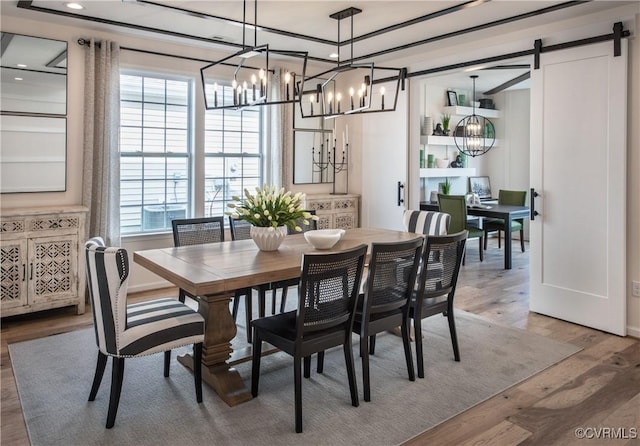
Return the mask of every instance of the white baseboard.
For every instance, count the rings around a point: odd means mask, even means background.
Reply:
[[[640,327],[637,327],[627,326],[627,335],[632,337],[640,339]]]

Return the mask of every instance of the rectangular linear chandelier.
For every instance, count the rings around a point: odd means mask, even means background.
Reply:
[[[205,106],[206,110],[234,109],[238,110],[247,107],[293,103],[297,101],[298,96],[296,79],[305,78],[308,52],[300,51],[270,49],[268,44],[262,45],[257,45],[257,23],[254,24],[254,46],[245,46],[245,33],[246,21],[243,16],[243,49],[234,54],[207,65],[200,70],[203,89]],[[279,89],[274,95],[273,84],[273,70],[270,70],[270,59],[286,59],[288,65],[296,68],[286,72],[283,77],[284,83],[280,82]],[[257,0],[256,0],[254,16],[257,17]],[[246,11],[246,0],[244,0],[243,7]]]
[[[401,85],[404,91],[404,79],[406,75],[406,68],[375,67],[373,62],[361,63],[353,63],[353,16],[363,11],[353,6],[344,10],[331,14],[330,17],[338,21],[338,59],[337,66],[333,68],[309,77],[303,77],[296,89],[300,92],[299,102],[302,118],[321,117],[328,119],[358,113],[395,111],[398,95]],[[351,59],[345,63],[340,61],[340,21],[345,18],[351,18]]]

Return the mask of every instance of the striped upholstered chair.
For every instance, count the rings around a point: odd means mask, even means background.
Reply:
[[[406,210],[403,215],[403,220],[404,226],[407,231],[427,235],[447,235],[450,222],[450,215],[446,213],[430,211]]]
[[[199,313],[173,298],[158,299],[139,303],[126,304],[129,270],[129,263],[126,250],[122,248],[106,247],[102,238],[96,236],[85,243],[87,280],[91,300],[97,346],[99,350],[97,364],[89,401],[93,401],[97,394],[104,372],[108,356],[113,357],[112,380],[106,427],[110,428],[114,426],[122,385],[125,359],[164,352],[164,376],[169,376],[171,349],[193,344],[194,364],[200,364],[204,337],[204,319]],[[202,403],[201,367],[194,367],[194,377],[197,401]]]

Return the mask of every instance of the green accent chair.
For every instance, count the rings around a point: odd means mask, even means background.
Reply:
[[[450,214],[451,217],[449,226],[448,233],[455,234],[466,230],[468,233],[467,239],[479,238],[479,252],[480,262],[484,259],[483,250],[483,243],[484,231],[476,226],[469,225],[467,222],[467,212],[466,199],[464,195],[450,195],[438,194],[439,211],[445,213]],[[465,255],[462,262],[465,264]]]
[[[527,191],[499,190],[498,203],[502,205],[508,205],[525,206]],[[487,250],[488,232],[498,232],[498,248],[501,248],[501,231],[504,231],[505,225],[505,221],[501,219],[485,219],[483,223],[484,235],[484,249]],[[524,238],[524,219],[516,219],[512,221],[511,228],[512,234],[519,231],[520,237],[521,251],[525,253]],[[510,242],[505,240],[505,243]]]

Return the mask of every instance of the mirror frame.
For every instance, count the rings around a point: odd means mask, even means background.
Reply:
[[[67,59],[69,45],[68,41],[2,31],[1,36],[1,73],[5,81],[0,80],[2,95],[6,91],[6,76],[15,76],[17,72],[25,72],[24,76],[30,83],[25,86],[38,84],[37,76],[41,74],[48,76],[64,76],[64,94],[59,94],[58,99],[64,98],[64,104],[58,101],[60,110],[47,107],[47,103],[56,103],[45,93],[35,96],[34,104],[41,102],[44,107],[40,109],[36,106],[21,109],[13,106],[25,98],[30,99],[23,90],[10,100],[0,100],[0,118],[10,124],[8,128],[2,125],[2,135],[3,145],[13,143],[3,149],[4,155],[0,157],[0,166],[2,170],[15,168],[6,165],[22,166],[25,170],[16,177],[28,179],[26,181],[7,185],[4,181],[10,175],[4,175],[0,184],[0,194],[42,192],[65,192],[67,188],[67,139],[68,127],[67,123],[69,87],[68,80],[68,66],[64,61],[64,67],[56,66]],[[43,48],[49,47],[55,54],[47,55],[45,66],[55,66],[59,70],[64,70],[64,74],[56,71],[48,71],[25,67],[14,67],[19,61],[6,61],[7,56],[6,52],[15,36],[35,40],[31,43]],[[51,156],[50,147],[34,153],[32,159],[24,155],[27,147],[42,148],[42,138],[47,132],[41,130],[47,128],[46,122],[52,123],[50,130],[52,137],[49,141],[60,140],[59,153]],[[41,178],[44,171],[49,173],[58,170],[58,175],[49,182],[29,182],[30,178]],[[29,131],[29,120],[40,124],[33,124],[33,132]],[[11,164],[3,163],[3,158],[7,159],[7,152]],[[33,53],[25,51],[28,58]],[[33,65],[27,60],[26,65]],[[32,168],[25,167],[32,163]],[[59,120],[65,123],[61,126]]]

